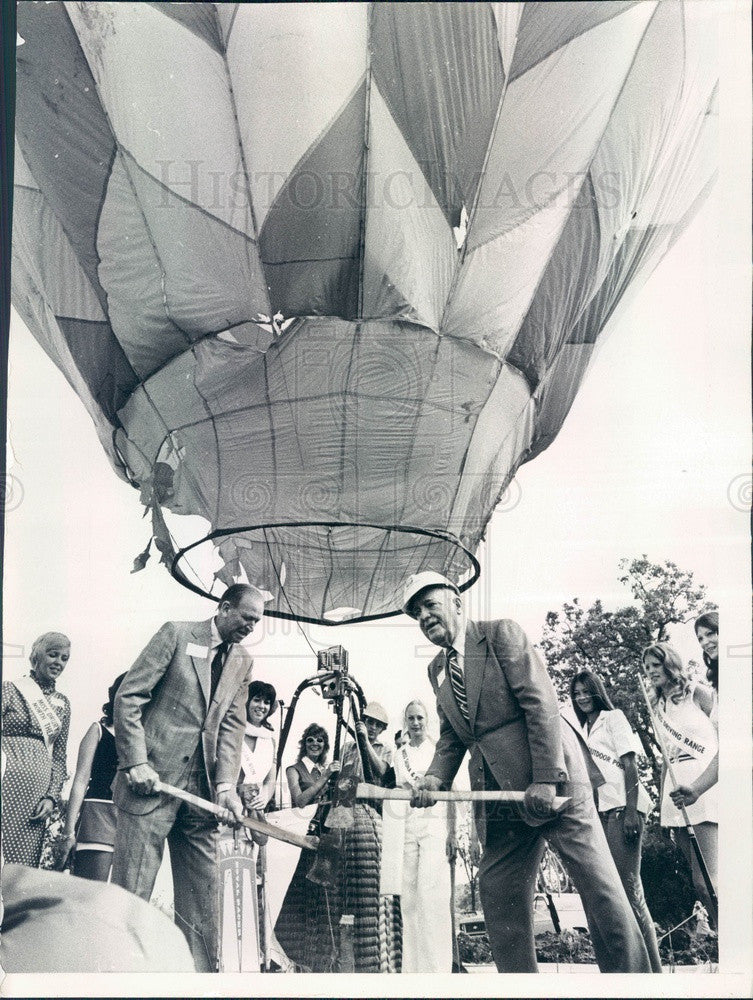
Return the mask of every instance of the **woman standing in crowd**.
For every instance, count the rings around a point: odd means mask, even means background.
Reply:
[[[718,639],[719,621],[718,612],[713,611],[701,615],[695,622],[695,632],[702,649],[708,679],[712,686],[713,705],[710,715],[711,720],[718,729]],[[718,783],[718,751],[703,772],[690,783],[679,782],[677,788],[670,793],[673,802],[678,808],[682,805],[689,806],[697,802],[698,798]]]
[[[299,968],[306,971],[333,971],[331,955],[333,938],[330,926],[337,890],[332,890],[306,879],[313,862],[308,852],[302,852],[285,896],[275,927],[275,935],[286,956]],[[340,761],[333,761],[328,765],[329,739],[327,730],[313,722],[305,728],[300,741],[297,761],[285,770],[294,809],[303,809],[318,803],[325,793],[331,775],[340,771]],[[321,834],[321,815],[318,809],[309,826],[309,832]]]
[[[399,824],[396,855],[392,861],[398,869],[402,867],[400,894],[403,932],[402,947],[402,972],[451,972],[453,937],[450,902],[450,857],[455,850],[454,811],[448,811],[448,803],[439,802],[429,808],[394,811],[384,819],[385,828],[394,821]],[[428,711],[421,701],[413,700],[405,707],[403,719],[403,731],[409,738],[394,753],[395,780],[398,787],[413,788],[428,768],[433,758],[434,746],[427,733]]]
[[[102,706],[103,716],[89,727],[80,744],[75,776],[71,789],[61,841],[61,854],[67,856],[75,846],[74,875],[97,881],[108,881],[111,867],[116,824],[116,809],[113,803],[111,787],[117,768],[113,722],[114,698],[126,673],[122,673],[108,689],[108,701]]]
[[[70,704],[66,696],[56,690],[56,683],[68,663],[70,652],[70,640],[59,632],[48,632],[39,637],[33,644],[30,656],[31,672],[17,681],[2,683],[2,747],[7,762],[3,781],[2,844],[4,860],[36,868],[40,862],[46,822],[56,805],[66,777],[66,757],[70,718]]]
[[[313,883],[305,877],[313,864],[310,858],[301,856],[275,928],[278,939],[290,959],[303,969],[316,972],[340,971],[340,918],[344,913],[353,915],[353,964],[356,972],[399,972],[399,912],[392,898],[381,897],[379,893],[379,874],[381,858],[381,818],[375,805],[358,800],[353,807],[353,823],[343,834],[341,848],[335,851],[335,887],[329,888]],[[321,767],[323,754],[310,762],[301,756],[319,745],[308,741],[321,727],[309,727],[304,734],[298,762],[287,770],[294,805],[301,806],[317,799],[326,789],[330,774],[337,770],[351,771],[357,780],[363,781],[362,752],[367,760],[374,783],[380,783],[391,761],[391,751],[379,740],[388,723],[386,711],[374,701],[364,708],[363,720],[355,724],[360,746],[351,741],[343,750],[340,763],[334,762],[317,778],[310,763]]]
[[[241,768],[239,792],[246,810],[264,810],[274,794],[275,776],[276,744],[273,729],[268,719],[276,705],[276,690],[272,684],[254,679],[249,686],[247,701],[247,721],[241,755]]]
[[[712,692],[707,686],[693,681],[688,675],[677,652],[664,641],[646,647],[642,655],[642,661],[651,685],[650,700],[668,752],[679,790],[691,786],[707,769],[718,752],[717,728],[712,718],[714,700]],[[716,784],[686,805],[688,819],[692,824],[715,891],[717,882],[718,848],[718,829]],[[714,911],[693,850],[682,813],[671,797],[672,786],[665,763],[663,767],[660,821],[662,826],[671,828],[676,841],[687,858],[691,868],[694,891],[711,916]]]
[[[644,938],[653,972],[662,972],[662,967],[654,924],[646,902],[640,874],[642,843],[646,817],[652,805],[649,795],[639,780],[636,763],[636,754],[642,752],[640,742],[622,711],[614,707],[600,678],[589,670],[581,670],[571,678],[570,691],[572,705],[582,729],[582,734],[591,754],[606,782],[597,789],[599,814],[616,867]]]
[[[696,636],[701,646],[708,679],[715,692],[718,692],[719,683],[718,678],[718,648],[719,616],[717,611],[710,611],[699,616],[694,625]]]
[[[330,776],[340,769],[340,761],[334,761],[327,766],[327,757],[329,750],[329,737],[327,731],[318,724],[312,723],[305,729],[300,741],[297,763],[285,769],[293,807],[302,808],[320,800],[327,786]]]

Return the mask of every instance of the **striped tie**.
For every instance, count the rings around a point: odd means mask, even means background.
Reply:
[[[467,701],[463,673],[459,665],[457,652],[454,648],[447,651],[447,664],[450,681],[456,701],[461,713],[467,722],[469,718]]]

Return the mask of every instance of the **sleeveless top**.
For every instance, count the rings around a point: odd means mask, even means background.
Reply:
[[[303,761],[300,760],[295,762],[292,767],[298,775],[299,779],[300,792],[304,792],[318,782],[318,777],[314,776],[307,768]]]
[[[100,738],[93,759],[90,779],[85,795],[86,799],[112,800],[112,793],[111,786],[117,770],[117,758],[115,741],[114,737],[105,726],[98,722],[100,730]]]
[[[680,702],[676,703],[669,699],[660,698],[655,710],[678,783],[689,784],[703,772],[718,751],[718,736],[714,721],[695,702],[693,696],[695,684]],[[698,798],[696,802],[685,808],[691,823],[718,822],[717,803],[718,786],[714,785]],[[662,826],[684,826],[685,822],[681,812],[672,803],[669,794],[673,786],[668,774],[664,782],[664,793],[661,804],[660,821]]]

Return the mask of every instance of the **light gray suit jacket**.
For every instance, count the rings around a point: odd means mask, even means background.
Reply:
[[[557,783],[559,793],[580,801],[592,794],[592,783],[603,783],[600,773],[589,763],[574,731],[560,720],[557,698],[548,673],[520,626],[510,619],[488,622],[468,622],[465,635],[464,673],[469,719],[465,719],[458,707],[446,669],[446,654],[443,649],[429,665],[429,678],[436,696],[440,727],[440,737],[428,773],[439,777],[445,787],[450,786],[467,751],[471,753],[469,768],[472,789],[484,789],[484,761],[501,789],[523,791],[533,782]]]
[[[210,670],[207,653],[211,640],[211,619],[203,622],[167,622],[159,629],[127,673],[115,698],[114,719],[118,769],[113,786],[113,799],[119,808],[134,814],[148,813],[157,807],[161,796],[138,796],[128,788],[124,771],[137,764],[148,762],[165,782],[179,785],[200,740],[210,789],[217,783],[229,782],[235,788],[240,768],[240,757],[246,718],[247,689],[252,675],[253,659],[242,646],[230,646],[214,696],[210,701]]]

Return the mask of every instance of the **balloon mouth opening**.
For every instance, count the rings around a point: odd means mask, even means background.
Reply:
[[[215,602],[232,583],[250,583],[268,594],[265,616],[331,626],[383,619],[401,614],[403,584],[413,573],[431,568],[453,580],[462,593],[478,580],[481,566],[473,553],[451,532],[408,526],[390,526],[351,522],[295,521],[217,529],[177,551],[170,568],[173,576],[184,587]],[[205,565],[200,571],[196,565],[197,556]]]

